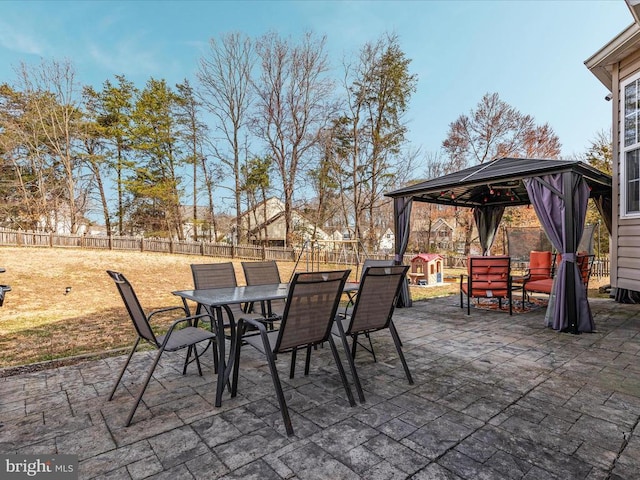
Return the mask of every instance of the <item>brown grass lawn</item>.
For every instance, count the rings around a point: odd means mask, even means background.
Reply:
[[[146,311],[167,306],[180,305],[181,301],[169,292],[193,287],[189,264],[230,260],[190,256],[153,253],[68,249],[0,247],[0,267],[6,268],[6,273],[0,275],[0,283],[10,285],[13,290],[6,295],[4,306],[0,308],[0,369],[86,354],[96,354],[133,345],[135,333],[114,284],[105,272],[108,268],[122,272],[133,285],[143,307]],[[449,284],[442,287],[411,288],[414,300],[457,293],[456,284]],[[282,262],[279,266],[283,281],[288,280],[294,267],[294,262]],[[239,259],[234,261],[238,282],[244,285],[244,277]],[[340,265],[326,265],[323,269],[337,269],[352,268],[352,280],[356,277],[356,268]],[[455,276],[459,272],[445,271],[446,276]],[[71,291],[65,295],[65,287],[71,287]],[[305,266],[301,263],[297,270],[304,270]],[[164,319],[164,324],[170,323],[170,319]],[[590,286],[597,287],[595,280]]]

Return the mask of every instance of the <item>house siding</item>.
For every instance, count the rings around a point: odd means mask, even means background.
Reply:
[[[618,86],[614,89],[613,122],[614,127],[613,132],[614,157],[613,168],[613,225],[611,271],[611,283],[613,287],[622,288],[636,291],[640,291],[640,218],[620,218],[621,207],[620,188],[621,156],[620,139],[622,134],[621,130],[623,125],[620,108],[620,99],[622,95],[620,85],[640,71],[640,49],[613,66],[612,74],[613,84]]]

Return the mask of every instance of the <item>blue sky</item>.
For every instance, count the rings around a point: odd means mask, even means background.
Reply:
[[[611,128],[611,104],[604,100],[607,91],[582,63],[633,21],[624,0],[557,1],[309,1],[76,1],[72,2],[0,1],[0,82],[12,82],[19,62],[38,63],[41,58],[68,59],[73,62],[79,82],[100,88],[103,82],[120,73],[142,87],[149,77],[166,79],[171,85],[188,78],[194,83],[198,59],[205,50],[209,38],[236,30],[255,37],[272,30],[296,37],[308,29],[327,36],[330,56],[338,78],[342,57],[358,50],[365,42],[375,40],[385,32],[395,32],[419,80],[407,117],[412,144],[426,152],[438,151],[452,121],[474,108],[485,93],[498,92],[501,98],[539,123],[548,122],[560,137],[564,156],[583,153],[597,132]]]

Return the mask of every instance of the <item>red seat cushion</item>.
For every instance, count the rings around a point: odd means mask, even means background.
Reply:
[[[471,297],[484,297],[489,298],[493,297],[500,298],[508,298],[509,294],[509,290],[504,288],[504,283],[500,285],[496,285],[496,288],[484,288],[476,289],[476,283],[472,283],[474,287],[472,291]],[[462,291],[466,294],[468,293],[468,285],[465,281],[461,287]]]
[[[553,283],[553,279],[549,279],[535,280],[536,281],[527,282],[524,287],[526,291],[530,291],[534,292],[550,294],[552,287]]]

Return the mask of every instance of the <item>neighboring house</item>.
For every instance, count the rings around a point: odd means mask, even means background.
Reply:
[[[106,237],[108,235],[106,227],[104,225],[100,225],[94,224],[95,225],[90,225],[86,227],[86,235],[93,236],[104,236]]]
[[[271,197],[254,208],[243,213],[240,218],[240,224],[250,243],[257,244],[264,244],[270,246],[285,246],[286,225],[284,214],[284,203],[275,197]],[[303,241],[314,239],[321,240],[330,240],[331,236],[319,228],[315,227],[312,222],[294,210],[292,214],[294,236]]]
[[[210,209],[205,206],[197,206],[195,214],[196,219],[194,222],[194,212],[193,205],[184,205],[180,207],[181,214],[183,221],[183,232],[185,240],[193,240],[197,238],[199,240],[210,240],[212,236],[212,217]]]
[[[441,252],[446,251],[451,251],[455,250],[454,236],[455,232],[454,228],[443,218],[438,218],[431,223],[429,231],[424,227],[411,233],[415,243],[414,247],[419,251],[433,250]],[[426,244],[428,238],[429,245]]]
[[[435,245],[437,251],[452,250],[453,246],[453,238],[454,230],[446,220],[442,218],[438,218],[433,223],[431,230],[431,243]]]
[[[640,301],[640,45],[640,0],[625,0],[633,18],[633,23],[586,61],[585,65],[605,86],[612,93],[605,100],[612,100],[613,114],[612,136],[613,146],[613,193],[611,231],[611,286],[617,289],[616,298],[623,296],[628,301]]]
[[[381,253],[390,253],[394,252],[395,246],[395,236],[393,231],[391,228],[387,228],[387,229],[380,237],[378,243],[378,251]]]
[[[51,210],[48,215],[41,216],[37,223],[35,230],[41,232],[51,232],[60,235],[69,235],[74,234],[79,235],[83,235],[87,233],[87,227],[89,223],[83,216],[76,222],[76,231],[72,233],[72,219],[68,205],[64,204],[60,204],[55,210]]]

